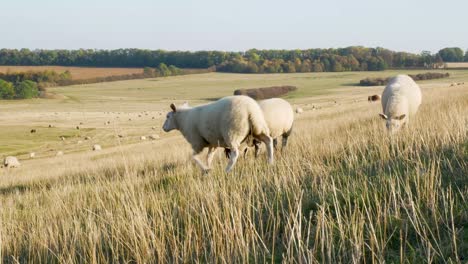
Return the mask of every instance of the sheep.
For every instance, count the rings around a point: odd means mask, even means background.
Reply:
[[[93,145],[92,151],[93,150],[94,151],[98,151],[102,150],[101,146],[97,144]]]
[[[63,151],[58,151],[56,154],[56,156],[63,156],[64,155]]]
[[[273,139],[273,146],[276,152],[277,148],[277,139],[282,136],[282,150],[286,147],[288,138],[291,133],[294,120],[294,113],[293,109],[290,104],[286,101],[282,99],[278,98],[274,98],[270,99],[264,100],[257,102],[261,108],[270,131],[270,135]],[[255,149],[255,157],[258,157],[260,146],[260,142],[254,139],[252,142]],[[244,149],[244,153],[246,153],[248,149]],[[230,153],[227,150],[226,153]]]
[[[217,147],[228,148],[231,152],[230,159],[225,171],[228,173],[232,170],[239,156],[239,148],[242,142],[250,135],[254,138],[263,142],[267,145],[268,161],[271,165],[274,161],[273,154],[273,141],[270,136],[270,132],[260,107],[252,98],[245,96],[228,96],[209,104],[191,108],[186,104],[178,108],[173,104],[171,104],[172,111],[167,114],[163,129],[166,132],[176,129],[180,131],[187,141],[191,144],[193,151],[192,158],[201,169],[206,173],[210,170],[215,151]],[[202,152],[204,148],[208,148],[207,163],[207,167],[199,160],[198,155]]]
[[[373,96],[368,96],[368,101],[371,102],[379,101],[381,98],[381,96],[379,95],[371,95]]]
[[[5,168],[17,168],[21,166],[21,165],[17,158],[13,156],[7,156],[6,158],[5,156],[4,162],[3,164]]]
[[[140,140],[146,140],[146,136],[142,136],[141,135]]]
[[[296,113],[300,114],[304,112],[304,111],[301,107],[297,107],[296,109]]]
[[[29,156],[31,157],[29,158],[35,158],[35,153],[33,152],[31,152]]]
[[[36,133],[37,132],[36,129],[31,129],[30,133]]]
[[[383,113],[379,114],[386,122],[387,130],[393,134],[408,124],[411,116],[415,115],[421,103],[422,99],[421,91],[419,87],[412,78],[406,75],[398,75],[391,79],[390,79],[382,94],[381,100],[383,111]]]

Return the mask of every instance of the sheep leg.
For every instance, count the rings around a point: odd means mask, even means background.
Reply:
[[[192,158],[197,165],[202,169],[202,171],[206,173],[209,169],[202,163],[204,162],[201,162],[198,156],[201,152],[202,151],[194,151],[193,156],[192,154]]]
[[[230,149],[230,159],[228,164],[226,168],[226,173],[229,173],[232,169],[235,164],[236,164],[239,154],[239,149],[236,147]]]
[[[253,142],[255,149],[255,158],[257,158],[259,154],[260,148],[260,143],[262,143],[256,140],[253,140]]]
[[[283,135],[282,140],[282,149],[280,150],[284,151],[282,150],[286,147],[288,140],[288,135]]]
[[[211,169],[211,165],[214,157],[215,151],[216,153],[216,148],[212,147],[210,147],[208,151],[207,158],[207,163],[208,169]]]
[[[268,162],[269,164],[273,164],[274,162],[274,158],[273,153],[274,155],[273,144],[273,140],[270,136],[263,134],[259,136],[259,138],[260,140],[265,143],[267,150]]]

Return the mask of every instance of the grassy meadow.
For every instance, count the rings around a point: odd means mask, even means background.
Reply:
[[[422,86],[423,103],[408,129],[391,138],[384,132],[384,122],[377,116],[381,109],[380,102],[367,103],[367,95],[381,94],[383,87],[357,87],[359,80],[368,77],[385,77],[403,73],[415,74],[423,71],[269,74],[250,75],[213,73],[49,88],[56,98],[19,101],[0,101],[0,157],[16,155],[23,165],[17,169],[0,169],[0,257],[4,263],[99,263],[103,262],[148,263],[219,263],[260,262],[281,263],[466,263],[468,256],[468,70],[453,70],[450,78],[417,82]],[[302,107],[305,113],[296,115],[295,127],[286,150],[275,153],[276,163],[268,167],[264,155],[256,160],[252,156],[240,158],[231,174],[223,173],[227,162],[222,151],[218,151],[212,172],[205,176],[190,160],[191,149],[178,131],[164,133],[161,128],[170,103],[202,104],[230,94],[236,89],[262,87],[275,85],[296,85],[299,89],[285,97],[295,107]],[[159,140],[140,140],[140,136],[159,134]],[[92,144],[102,144],[103,151],[91,152]],[[465,82],[465,85],[450,86],[456,82]],[[37,157],[30,159],[29,152],[35,152]],[[55,156],[57,151],[64,151],[64,156]]]

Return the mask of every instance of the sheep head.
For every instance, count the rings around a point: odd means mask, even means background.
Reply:
[[[389,117],[386,115],[382,113],[380,114],[379,114],[382,119],[386,120],[386,125],[387,131],[391,133],[392,134],[397,132],[403,127],[404,127],[407,121],[407,117],[406,114],[403,114],[399,116],[393,117]]]

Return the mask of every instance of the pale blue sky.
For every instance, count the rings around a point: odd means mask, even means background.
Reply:
[[[167,0],[163,1],[137,0],[130,1],[110,0],[3,0],[0,6],[0,48],[61,49],[95,48],[100,49],[135,48],[178,50],[219,50],[240,51],[252,48],[263,49],[295,49],[341,47],[360,45],[372,47],[379,46],[395,50],[418,52],[428,50],[435,52],[444,47],[458,46],[465,50],[468,46],[468,0],[394,0],[390,1],[370,0],[309,0],[256,0],[217,1],[213,0]]]

